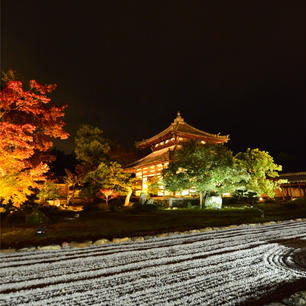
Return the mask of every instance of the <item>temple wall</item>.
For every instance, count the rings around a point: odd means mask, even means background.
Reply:
[[[299,186],[281,186],[282,190],[281,191],[277,190],[275,192],[275,197],[278,198],[303,198],[305,195],[305,190],[306,186],[305,185],[301,185]]]

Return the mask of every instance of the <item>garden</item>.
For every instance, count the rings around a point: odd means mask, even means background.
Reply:
[[[94,241],[103,238],[110,239],[118,237],[154,235],[168,232],[183,231],[207,227],[222,227],[250,223],[259,223],[294,219],[306,217],[306,212],[304,199],[288,201],[279,201],[260,203],[252,206],[246,203],[236,204],[224,204],[222,209],[200,209],[198,205],[191,208],[176,208],[168,209],[154,205],[147,205],[131,207],[117,206],[113,203],[107,211],[103,204],[91,204],[82,211],[75,212],[52,207],[47,207],[34,210],[26,207],[17,214],[1,215],[1,248],[20,248],[41,245],[60,244],[64,242],[93,240]],[[37,233],[37,229],[43,228],[43,233]]]
[[[1,248],[19,248],[31,245],[38,245],[105,238],[156,234],[168,231],[181,231],[207,227],[219,227],[237,224],[285,220],[305,217],[305,199],[289,201],[282,200],[273,201],[274,193],[286,181],[277,179],[283,166],[276,164],[268,152],[249,148],[245,151],[235,154],[224,145],[208,144],[203,145],[196,141],[189,141],[176,151],[168,167],[162,171],[160,176],[151,181],[140,197],[135,197],[135,191],[142,184],[134,175],[125,171],[127,157],[122,147],[104,136],[101,129],[87,124],[81,125],[74,139],[73,166],[64,165],[59,169],[54,169],[55,157],[52,153],[54,139],[66,139],[69,135],[64,129],[64,111],[67,106],[55,106],[48,94],[55,90],[56,85],[41,85],[32,79],[26,89],[21,81],[16,80],[14,73],[11,71],[6,74],[1,91],[0,108],[1,117],[0,126],[0,194]],[[194,189],[193,197],[189,196],[179,201],[178,195],[189,189]],[[155,197],[160,189],[168,190],[169,196],[161,198]],[[265,195],[265,202],[260,202],[261,195]],[[222,196],[226,194],[231,194],[230,199]]]

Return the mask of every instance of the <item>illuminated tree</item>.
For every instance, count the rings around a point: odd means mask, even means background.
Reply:
[[[212,193],[220,194],[226,192],[231,192],[240,187],[244,179],[248,177],[244,170],[237,167],[234,162],[232,152],[223,145],[215,144],[207,144],[203,145],[195,141],[191,141],[182,145],[182,148],[176,151],[174,156],[174,160],[170,162],[169,167],[162,172],[163,179],[162,179],[166,189],[173,191],[180,191],[192,188],[194,188],[200,193],[200,206],[203,207],[203,196]]]
[[[79,180],[77,175],[73,173],[68,169],[64,168],[66,175],[64,178],[65,185],[67,186],[67,204],[68,206],[73,198],[74,198],[76,190],[76,185],[78,184]]]
[[[88,198],[95,198],[100,189],[107,190],[111,190],[115,193],[126,194],[125,205],[126,207],[129,203],[129,200],[132,193],[133,181],[130,174],[124,172],[120,164],[116,162],[104,163],[106,162],[101,162],[97,168],[97,169],[88,172],[83,181],[84,186],[81,191],[81,195],[82,195]]]
[[[7,80],[5,87],[1,90],[0,97],[0,198],[3,204],[7,204],[11,201],[14,206],[18,207],[26,201],[28,196],[34,192],[34,189],[40,187],[39,182],[45,180],[45,175],[49,169],[48,163],[52,158],[46,153],[53,145],[52,138],[66,139],[69,135],[63,129],[64,123],[62,119],[66,106],[56,106],[52,104],[48,94],[55,90],[56,85],[40,85],[34,80],[29,81],[29,88],[24,89],[22,82],[14,80]]]
[[[60,195],[56,185],[52,182],[45,182],[42,188],[37,195],[37,197],[42,204],[48,200],[51,200],[58,199]]]
[[[268,152],[262,151],[258,149],[252,149],[248,148],[246,152],[242,152],[238,153],[235,157],[235,161],[239,167],[245,170],[249,174],[249,179],[245,183],[243,188],[239,188],[245,193],[252,193],[256,196],[260,196],[265,192],[269,197],[273,198],[275,194],[275,190],[281,190],[280,184],[288,182],[286,180],[273,180],[273,178],[277,178],[280,174],[278,172],[282,170],[282,166],[275,164],[273,159]]]
[[[98,193],[98,197],[102,197],[99,195],[101,194],[103,195],[102,198],[104,198],[106,203],[107,208],[109,206],[109,202],[110,200],[115,198],[119,196],[119,193],[117,193],[112,189],[105,189],[101,188]]]
[[[149,177],[147,181],[147,193],[149,197],[152,196],[157,195],[159,191],[160,190],[162,185],[161,180],[159,176],[152,176],[154,177]]]
[[[102,132],[99,128],[88,125],[82,125],[79,129],[75,138],[75,151],[76,157],[81,163],[77,166],[77,171],[80,177],[81,182],[83,186],[80,195],[88,199],[95,199],[99,190],[111,190],[115,193],[126,194],[125,206],[129,205],[129,200],[132,194],[134,180],[130,178],[130,174],[125,173],[121,165],[117,162],[110,160],[115,156],[119,156],[118,151],[119,145],[103,137]],[[115,149],[110,146],[114,145]]]

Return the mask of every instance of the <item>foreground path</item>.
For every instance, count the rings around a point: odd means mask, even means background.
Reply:
[[[306,279],[305,261],[306,229],[305,222],[287,222],[266,226],[246,227],[195,234],[154,239],[136,243],[111,244],[83,249],[64,249],[57,251],[41,251],[0,255],[0,305],[147,305],[238,305],[251,303],[252,300],[266,296],[282,285]]]

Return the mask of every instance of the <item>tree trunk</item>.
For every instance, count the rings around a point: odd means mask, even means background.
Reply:
[[[74,199],[75,193],[75,185],[72,185],[72,190],[71,195],[70,202]]]
[[[130,198],[132,194],[132,188],[128,188],[128,191],[125,199],[124,206],[125,207],[129,205]]]
[[[107,209],[109,207],[108,203],[109,201],[109,197],[107,196],[105,196],[105,198]]]
[[[72,196],[69,189],[68,188],[67,199],[67,203],[66,203],[67,205],[68,207],[72,199]]]
[[[204,192],[200,191],[200,207],[202,210],[203,206],[203,193]]]
[[[67,200],[67,205],[68,207],[74,197],[75,189],[75,185],[71,184],[69,185],[68,183],[67,188],[67,197],[66,202]],[[72,189],[70,192],[70,187],[72,187]]]
[[[210,194],[209,192],[205,192],[204,199],[204,206],[207,207],[205,206],[206,204],[205,205],[206,201],[208,198]]]

